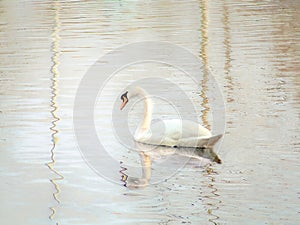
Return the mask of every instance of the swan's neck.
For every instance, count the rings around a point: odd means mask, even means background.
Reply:
[[[144,99],[144,111],[143,118],[141,122],[135,132],[135,134],[134,136],[136,141],[140,140],[143,138],[145,138],[145,135],[149,132],[152,118],[152,114],[153,106],[152,100],[149,96],[146,91],[140,88],[136,88],[134,94],[132,95],[138,95],[143,97]]]
[[[144,109],[144,113],[142,122],[140,126],[140,130],[141,132],[145,132],[149,130],[150,128],[152,117],[153,104],[151,99],[146,96],[144,96],[145,98],[144,105],[145,103]]]

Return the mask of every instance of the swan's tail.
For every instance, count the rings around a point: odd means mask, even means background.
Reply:
[[[216,135],[209,138],[208,141],[207,146],[205,147],[210,148],[211,148],[220,140],[223,135],[221,133],[220,135]]]

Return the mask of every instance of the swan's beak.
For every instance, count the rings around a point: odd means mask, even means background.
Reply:
[[[124,99],[120,107],[120,110],[124,110],[123,109],[126,105],[128,102],[128,100],[126,99]]]

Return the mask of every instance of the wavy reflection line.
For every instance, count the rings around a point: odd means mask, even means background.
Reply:
[[[127,168],[122,165],[123,163],[124,162],[120,162],[120,166],[121,170],[119,171],[121,174],[121,181],[124,182],[124,186],[126,187],[126,182],[128,178],[128,176],[125,172],[127,171]]]
[[[52,147],[50,151],[51,156],[51,160],[47,165],[50,171],[54,173],[56,177],[49,180],[53,185],[55,189],[53,196],[54,199],[59,205],[60,201],[58,196],[61,191],[60,187],[58,183],[59,180],[63,180],[64,178],[55,168],[56,161],[55,156],[55,151],[58,140],[57,134],[60,132],[57,128],[57,123],[60,119],[57,114],[59,107],[57,102],[58,88],[57,80],[59,76],[59,69],[58,71],[60,52],[60,38],[59,34],[61,25],[59,16],[60,6],[58,1],[54,1],[55,23],[54,30],[52,36],[53,42],[51,48],[53,55],[51,58],[53,64],[51,70],[52,75],[53,75],[51,79],[52,83],[50,89],[51,87],[51,94],[52,94],[50,103],[52,108],[51,112],[52,118],[53,116],[52,125],[50,129],[52,132],[51,137]],[[51,213],[49,219],[53,220],[56,213],[55,205],[50,207]],[[60,223],[56,222],[57,225]]]
[[[202,113],[202,120],[205,125],[208,129],[212,129],[208,121],[208,115],[210,110],[208,96],[207,98],[208,85],[207,87],[209,73],[208,72],[208,56],[207,54],[208,36],[207,32],[208,28],[208,18],[207,5],[206,1],[201,1],[202,22],[201,33],[202,40],[201,47],[201,51],[200,56],[202,60],[204,65],[203,72],[203,77],[202,82],[201,84],[202,88],[200,96],[201,96],[203,100],[201,104],[203,108]]]
[[[207,127],[207,128],[211,129],[207,117],[210,110],[209,101],[206,94],[208,91],[209,71],[208,50],[208,30],[209,26],[208,15],[208,4],[206,0],[202,0],[201,3],[202,20],[201,35],[202,39],[201,52],[201,56],[204,66],[201,97],[203,98],[202,108],[204,108],[202,114],[202,118],[203,122]],[[216,221],[220,218],[214,212],[220,208],[216,205],[222,203],[219,199],[216,203],[215,198],[219,196],[217,193],[217,189],[214,185],[215,178],[212,174],[216,174],[211,166],[207,166],[207,172],[204,176],[209,178],[208,182],[207,187],[211,190],[212,196],[205,196],[205,198],[209,200],[206,204],[207,212],[211,218],[208,220],[210,223],[217,224]]]
[[[231,60],[232,62],[231,55],[231,51],[230,34],[229,17],[228,6],[227,6],[225,1],[223,0],[223,18],[222,22],[224,23],[224,37],[225,57],[225,63],[224,68],[225,74],[225,78],[227,81],[227,86],[232,93],[233,89],[233,85],[234,87],[233,80],[230,74],[231,66]],[[231,102],[235,100],[232,97],[228,96],[227,98],[227,102]]]
[[[209,183],[207,186],[211,191],[212,196],[205,196],[206,198],[210,200],[207,204],[207,213],[214,218],[210,218],[208,221],[212,223],[213,224],[217,225],[217,222],[216,222],[220,217],[216,214],[215,213],[219,208],[218,204],[221,204],[222,202],[222,201],[217,199],[220,195],[217,193],[218,191],[214,184],[215,180],[214,174],[215,175],[219,174],[210,166],[209,165],[206,169],[206,173],[203,175],[208,178],[209,178]]]

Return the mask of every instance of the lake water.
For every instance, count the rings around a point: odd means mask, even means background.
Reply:
[[[300,109],[300,33],[299,16],[300,4],[299,0],[274,1],[238,0],[198,1],[121,1],[80,1],[2,0],[0,4],[0,119],[1,134],[0,139],[1,191],[0,224],[90,224],[300,224],[300,129],[299,113]],[[111,113],[115,104],[120,103],[120,95],[124,87],[137,79],[146,79],[153,76],[172,82],[187,94],[190,100],[197,106],[195,117],[205,126],[217,133],[224,132],[222,140],[217,145],[215,149],[223,164],[211,163],[206,159],[190,159],[179,154],[166,156],[139,154],[117,144],[114,134]],[[171,66],[156,62],[129,65],[116,73],[109,81],[95,104],[95,124],[98,136],[111,158],[115,159],[114,165],[100,164],[98,168],[103,169],[104,177],[89,164],[79,148],[74,132],[73,117],[75,96],[81,80],[97,60],[116,48],[129,44],[144,41],[165,42],[179,46],[198,56],[203,64],[199,71],[200,83],[195,83],[183,72]],[[176,112],[164,99],[157,97],[154,119],[176,116]],[[130,131],[135,129],[143,106],[138,103],[131,106],[128,120]],[[213,91],[207,74],[212,75],[223,97],[223,104],[206,97]],[[213,114],[225,105],[225,113]],[[85,138],[89,142],[89,132]],[[160,163],[167,158],[166,164]]]

